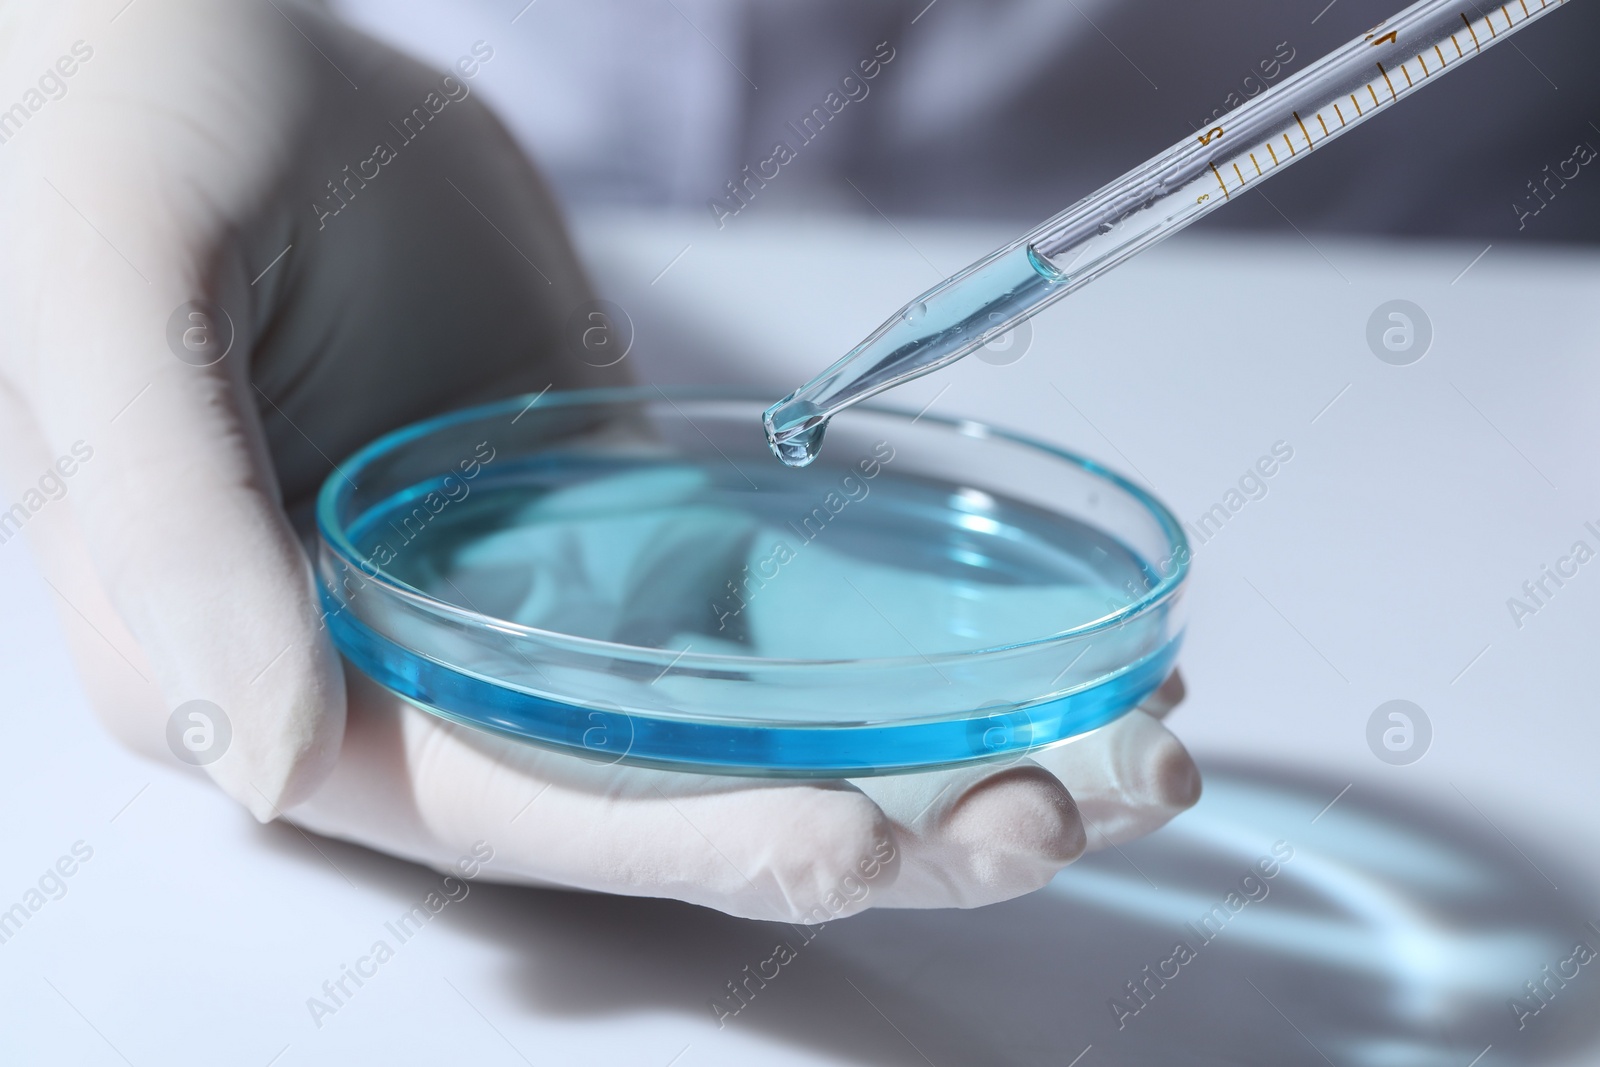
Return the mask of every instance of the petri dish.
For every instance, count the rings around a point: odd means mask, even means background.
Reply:
[[[862,404],[835,417],[825,454],[807,469],[787,469],[770,456],[760,417],[770,398],[749,391],[642,387],[523,396],[436,417],[378,438],[330,474],[317,499],[318,579],[328,627],[339,650],[368,676],[432,715],[597,762],[634,764],[702,773],[791,777],[860,777],[1018,758],[1101,727],[1140,703],[1170,672],[1183,634],[1182,593],[1191,554],[1179,523],[1151,494],[1092,460],[977,422]]]

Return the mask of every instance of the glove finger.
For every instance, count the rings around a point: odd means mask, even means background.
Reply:
[[[943,772],[855,779],[851,783],[878,804],[890,821],[901,851],[899,876],[883,893],[879,905],[910,908],[975,907],[1016,897],[1038,889],[1084,850],[1084,830],[1073,798],[1054,776],[1029,759],[1002,768],[982,767]]]
[[[349,669],[350,714],[341,758],[325,785],[309,801],[290,812],[291,820],[318,832],[359,842],[445,868],[482,842],[494,851],[481,876],[491,880],[552,885],[626,895],[676,898],[747,918],[809,923],[823,922],[873,906],[897,877],[898,852],[891,825],[871,799],[841,783],[780,783],[654,771],[596,763],[498,738],[435,719]]]
[[[1185,748],[1154,716],[1137,709],[1110,724],[1070,743],[1035,753],[1032,758],[1058,778],[1072,792],[1087,831],[1090,850],[1128,841],[1152,832],[1198,801],[1201,785],[1199,772]]]
[[[1186,686],[1179,669],[1175,667],[1157,689],[1153,692],[1139,705],[1139,709],[1158,719],[1163,719],[1186,698]]]
[[[50,254],[83,267],[72,285],[58,278],[36,290],[25,342],[36,357],[23,389],[51,454],[72,459],[72,510],[102,587],[148,660],[153,679],[170,709],[196,699],[213,703],[231,723],[232,744],[207,770],[226,790],[261,819],[286,799],[304,794],[330,762],[341,731],[342,685],[330,644],[321,636],[308,565],[277,503],[275,483],[246,393],[243,344],[210,368],[187,365],[168,349],[163,328],[169,313],[192,293],[181,266],[144,266],[151,284],[114,275],[128,269],[104,248],[85,243],[67,206],[41,199],[33,206],[61,230],[63,245]],[[85,288],[106,298],[94,314],[73,316],[65,300]],[[114,218],[113,206],[87,195],[84,208]],[[77,321],[70,333],[54,326]]]
[[[268,191],[297,102],[277,61],[305,43],[269,5],[230,5],[198,18],[165,7],[119,25],[119,41],[85,64],[56,119],[37,128],[0,183],[15,228],[0,280],[6,368],[53,454],[75,457],[71,508],[105,593],[141,649],[168,709],[199,699],[215,705],[231,725],[231,742],[207,772],[259,818],[308,791],[332,760],[342,731],[343,683],[330,643],[322,636],[307,563],[281,509],[248,378],[248,356],[258,325],[245,269],[230,222]],[[231,316],[180,310],[199,298],[233,310]],[[104,178],[104,159],[121,161],[114,181]],[[209,99],[213,107],[178,106]]]
[[[199,699],[219,707],[231,724],[232,744],[208,769],[225,790],[264,820],[271,809],[308,792],[333,758],[341,731],[342,687],[335,657],[323,633],[306,560],[278,504],[272,474],[255,442],[254,414],[239,401],[239,387],[203,370],[151,367],[151,385],[115,427],[95,432],[96,398],[49,388],[53,450],[65,454],[84,441],[72,506],[99,577],[118,613],[144,652],[169,709]]]

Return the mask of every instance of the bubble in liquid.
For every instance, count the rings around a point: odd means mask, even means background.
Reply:
[[[927,307],[925,303],[918,302],[906,307],[902,313],[902,320],[908,323],[914,323],[922,319],[927,313]]]

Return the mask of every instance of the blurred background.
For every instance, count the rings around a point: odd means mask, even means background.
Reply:
[[[333,0],[334,9],[375,35],[446,68],[474,38],[497,50],[476,83],[570,204],[706,208],[784,140],[798,157],[755,194],[763,210],[817,208],[848,212],[1040,221],[1399,10],[1398,0],[888,0],[865,5],[843,0],[606,0],[582,4],[518,0]],[[1312,166],[1299,166],[1206,222],[1207,228],[1462,236],[1525,241],[1593,241],[1600,237],[1600,198],[1566,186],[1598,183],[1586,175],[1550,186],[1569,205],[1521,219],[1519,211],[1539,207],[1529,191],[1585,143],[1600,146],[1600,67],[1593,59],[1600,9],[1575,3],[1558,21],[1524,34],[1383,118],[1357,130]],[[894,56],[810,143],[791,130],[884,42]]]

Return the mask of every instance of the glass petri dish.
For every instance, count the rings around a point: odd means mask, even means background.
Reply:
[[[363,672],[421,709],[459,723],[599,761],[741,776],[854,777],[1013,759],[1101,727],[1137,705],[1171,670],[1184,629],[1180,606],[1190,551],[1178,521],[1152,495],[1093,461],[980,423],[862,404],[834,418],[823,457],[802,471],[785,468],[769,455],[760,416],[770,398],[743,391],[638,387],[519,397],[433,418],[378,438],[330,475],[318,496],[318,581],[334,643]]]

